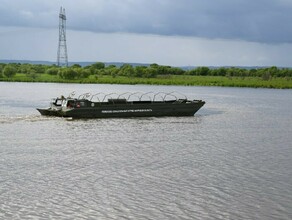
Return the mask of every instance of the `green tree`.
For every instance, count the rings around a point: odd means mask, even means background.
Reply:
[[[146,69],[145,68],[145,72],[144,76],[147,78],[152,78],[157,77],[158,73],[157,68],[149,67]]]
[[[3,75],[9,78],[14,77],[17,71],[17,70],[14,66],[10,65],[6,65],[2,71]]]
[[[83,67],[79,64],[74,64],[70,67],[75,68],[81,68]]]
[[[249,76],[257,76],[258,72],[257,69],[253,69],[255,68],[251,69],[247,72],[249,72]]]
[[[210,71],[211,70],[207,67],[198,67],[196,70],[197,75],[196,73],[196,75],[206,76],[209,75]]]
[[[32,67],[35,71],[37,73],[45,73],[46,69],[45,65],[39,64],[35,64],[37,65],[32,65]]]
[[[197,70],[195,69],[190,69],[192,70],[188,70],[186,73],[189,75],[197,75]]]
[[[279,70],[276,76],[279,77],[291,77],[292,75],[292,69],[284,68],[280,70]]]
[[[0,64],[0,78],[2,76],[3,78],[2,72],[4,68],[6,65],[7,64],[1,63]]]
[[[276,76],[280,70],[275,66],[273,66],[267,69],[267,70],[272,77]]]
[[[64,79],[70,79],[70,80],[78,78],[79,75],[77,71],[72,68],[63,68],[65,69],[60,69],[58,74],[59,74],[60,77]]]
[[[168,75],[172,74],[171,71],[171,67],[169,66],[160,66],[156,67],[157,69],[157,74],[160,75]]]
[[[18,69],[18,72],[21,73],[26,73],[24,74],[28,73],[33,66],[30,64],[21,64]]]
[[[136,66],[135,69],[135,76],[138,77],[145,77],[146,73],[146,71],[147,67],[145,66]]]
[[[89,69],[74,68],[76,72],[77,70],[79,77],[84,78],[88,78],[91,73]]]
[[[46,70],[47,75],[48,74],[51,75],[57,75],[59,70],[57,67],[52,67]]]
[[[101,69],[104,69],[105,68],[105,64],[101,62],[97,62],[91,65],[91,67],[95,69],[99,69],[97,70]]]
[[[30,69],[26,72],[26,76],[27,76],[33,79],[36,79],[37,77],[36,71],[32,68]]]
[[[154,63],[149,65],[151,66],[149,67],[154,68],[158,68],[160,66],[158,64]]]
[[[129,76],[127,77],[134,76],[135,74],[135,72],[133,67],[131,66],[133,65],[127,64],[123,64],[120,68],[118,74],[124,76]]]
[[[171,68],[166,68],[166,71],[164,71],[168,74],[175,75],[181,75],[185,74],[185,71],[182,69],[177,67],[173,67]]]
[[[220,68],[212,70],[211,73],[212,71],[212,75],[219,76],[226,76],[227,74],[227,69],[223,67],[220,67]]]

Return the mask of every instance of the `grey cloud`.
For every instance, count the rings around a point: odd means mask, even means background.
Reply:
[[[187,0],[94,0],[73,1],[69,0],[58,1],[52,0],[48,3],[32,0],[2,0],[4,4],[0,8],[0,25],[10,26],[56,27],[58,24],[58,15],[59,7],[62,5],[66,8],[68,21],[67,26],[71,29],[105,33],[118,32],[147,34],[168,35],[186,36],[206,38],[235,39],[249,41],[268,43],[292,43],[292,26],[290,21],[292,20],[292,2],[287,0]]]

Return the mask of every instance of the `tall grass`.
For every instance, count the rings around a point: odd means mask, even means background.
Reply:
[[[265,80],[260,77],[235,77],[213,76],[205,76],[175,75],[159,76],[155,78],[145,78],[118,76],[113,77],[108,75],[94,76],[89,76],[88,78],[68,80],[67,79],[63,79],[56,75],[42,74],[36,74],[33,76],[19,73],[12,77],[13,78],[0,77],[0,81],[21,82],[44,82],[67,83],[88,83],[111,84],[141,84],[164,85],[175,85],[198,86],[216,86],[235,87],[272,88],[279,88],[283,89],[292,88],[292,78],[272,78],[268,80]]]

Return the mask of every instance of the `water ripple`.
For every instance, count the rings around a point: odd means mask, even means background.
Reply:
[[[292,215],[291,142],[291,104],[286,100],[292,100],[291,94],[284,91],[256,90],[190,88],[180,88],[195,91],[207,99],[207,105],[193,117],[179,117],[124,119],[68,120],[62,118],[42,117],[33,109],[19,107],[25,100],[10,103],[12,107],[1,107],[0,119],[0,219],[291,219]],[[72,85],[52,85],[55,88],[61,86],[71,90]],[[36,85],[40,90],[44,87],[48,89],[45,85]],[[94,85],[77,85],[86,88]],[[36,94],[36,100],[44,100]],[[18,86],[25,87],[25,83]]]

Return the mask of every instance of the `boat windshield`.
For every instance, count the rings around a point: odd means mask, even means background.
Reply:
[[[51,100],[51,104],[52,104],[56,106],[61,106],[62,104],[62,102],[63,100],[59,98],[55,98],[57,99],[53,99]]]
[[[71,99],[64,99],[62,103],[62,107],[64,107],[73,108],[75,105],[75,100]]]

